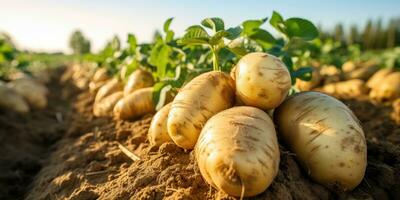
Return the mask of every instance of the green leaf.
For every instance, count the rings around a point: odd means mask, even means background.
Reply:
[[[220,18],[207,18],[205,19],[200,23],[204,26],[211,29],[215,32],[217,32],[225,29],[224,27],[224,23],[222,19]]]
[[[136,35],[130,34],[128,34],[128,41],[127,41],[129,45],[129,51],[133,53],[134,53],[137,47],[137,40],[135,36]]]
[[[291,71],[291,75],[292,79],[294,79],[298,78],[302,80],[308,81],[311,80],[312,76],[313,68],[311,67],[302,67],[297,70],[292,72]]]
[[[210,37],[203,27],[202,27],[198,25],[193,25],[195,26],[192,26],[187,29],[185,35],[181,38],[183,39],[178,40],[178,44],[185,45],[189,45],[207,44],[209,43],[209,39]]]
[[[291,38],[296,37],[301,38],[307,41],[309,41],[315,39],[319,36],[319,34],[318,30],[313,23],[307,20],[300,18],[288,18],[284,23],[286,27],[286,31],[287,35]]]
[[[237,27],[227,29],[226,32],[229,34],[226,36],[224,36],[228,39],[233,40],[239,37],[242,31],[242,27],[241,29],[238,25]]]
[[[257,20],[247,20],[242,23],[243,30],[243,34],[247,34],[248,35],[253,33],[255,29],[258,29],[261,25],[265,23],[265,21],[269,18],[263,18],[265,19]]]
[[[174,34],[174,32],[172,31],[167,31],[166,34],[165,42],[167,43],[173,40]]]
[[[286,54],[284,54],[284,56],[282,58],[283,63],[287,66],[288,69],[291,73],[293,70],[293,62],[290,56]]]
[[[223,38],[229,35],[229,33],[227,31],[223,30],[217,32],[210,38],[209,43],[212,45],[216,45],[220,43],[222,38]]]
[[[227,47],[227,49],[236,55],[236,56],[241,57],[247,54],[248,53],[246,49],[244,47],[238,46],[234,46],[236,47]]]
[[[170,18],[166,20],[163,27],[164,32],[168,33],[167,32],[171,29],[168,28],[170,28],[170,24],[171,24],[174,18]]]
[[[283,17],[277,12],[275,11],[273,11],[273,13],[271,17],[269,22],[270,22],[271,25],[276,29],[281,32],[283,31],[281,25],[282,24],[284,23]]]
[[[254,40],[259,43],[263,46],[266,47],[270,47],[276,43],[276,39],[267,31],[262,29],[257,29],[250,35],[247,37],[249,38],[253,40]]]

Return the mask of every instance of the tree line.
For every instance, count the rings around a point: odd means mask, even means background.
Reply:
[[[345,30],[343,24],[339,23],[330,31],[320,28],[320,36],[322,40],[332,39],[340,42],[346,45],[350,45],[357,44],[364,50],[370,50],[392,48],[400,45],[400,17],[390,19],[385,25],[382,19],[373,20],[371,19],[367,21],[364,27],[360,28],[356,25],[352,25]]]

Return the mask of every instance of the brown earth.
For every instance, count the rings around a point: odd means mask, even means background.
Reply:
[[[69,106],[58,99],[52,105],[58,105],[62,107],[60,112],[68,117],[57,127],[54,119],[46,123],[33,117],[35,112],[22,123],[18,117],[14,118],[9,114],[2,116],[0,123],[1,130],[0,137],[5,134],[12,135],[21,135],[22,140],[13,139],[7,143],[14,146],[27,146],[38,139],[45,142],[35,142],[31,150],[17,151],[9,147],[9,150],[3,150],[3,140],[0,141],[0,150],[11,157],[20,158],[22,165],[29,169],[34,168],[32,172],[28,170],[27,175],[18,191],[20,195],[4,196],[9,198],[22,196],[27,189],[26,184],[33,180],[26,195],[27,199],[72,199],[76,200],[99,199],[235,199],[217,191],[205,183],[199,172],[192,152],[184,150],[171,143],[163,144],[160,148],[150,146],[147,139],[147,132],[152,116],[146,116],[136,121],[119,121],[108,118],[94,118],[91,113],[93,99],[93,95],[87,92],[81,92],[73,102],[73,114],[68,114]],[[251,199],[400,199],[400,128],[390,117],[391,105],[374,105],[365,96],[360,98],[343,100],[355,113],[362,123],[368,142],[368,167],[364,180],[354,191],[346,193],[329,190],[309,179],[296,162],[294,155],[281,146],[281,160],[279,173],[271,186],[263,193]],[[119,143],[140,157],[140,161],[133,161],[120,150]],[[19,183],[17,177],[12,177],[13,182],[1,179],[0,198],[3,193],[3,185],[9,184],[14,185]],[[64,96],[75,96],[70,87],[66,86],[64,90]],[[36,114],[42,117],[42,113],[48,113],[51,117],[56,109],[50,110]],[[25,156],[33,157],[32,163],[26,162]],[[62,139],[53,146],[48,147],[62,135]],[[8,163],[17,163],[15,159],[9,158]],[[11,169],[23,170],[22,166],[17,166]],[[31,177],[41,168],[35,179]],[[13,127],[2,131],[7,125]],[[20,127],[31,130],[20,131]],[[54,140],[43,139],[51,136]],[[27,144],[19,144],[26,140]],[[2,169],[0,177],[4,177]],[[47,152],[52,152],[48,157]],[[47,155],[46,161],[42,162]]]

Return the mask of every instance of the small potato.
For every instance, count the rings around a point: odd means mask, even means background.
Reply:
[[[97,93],[99,89],[109,81],[108,79],[103,81],[93,82],[93,81],[89,83],[89,90],[90,92],[95,94],[96,93]]]
[[[320,72],[320,73],[323,78],[323,83],[326,84],[332,83],[334,82],[338,82],[344,79],[342,71],[336,67],[332,65],[325,65],[321,67]]]
[[[369,79],[373,74],[379,70],[379,67],[375,65],[368,65],[370,66],[365,66],[361,67],[349,72],[345,73],[344,76],[346,80],[356,79],[360,79],[365,81]]]
[[[314,66],[312,74],[312,79],[309,81],[305,81],[298,79],[297,79],[295,84],[296,88],[300,90],[301,91],[308,91],[315,88],[320,84],[322,80],[322,76],[320,75],[319,68],[315,68]]]
[[[350,72],[355,70],[359,67],[352,61],[347,61],[344,63],[343,64],[341,68],[343,71],[344,72]]]
[[[169,135],[168,133],[167,126],[167,120],[169,112],[171,107],[171,103],[169,103],[159,110],[154,116],[151,122],[150,127],[148,133],[148,138],[151,145],[155,146],[159,146],[164,143],[168,142],[172,142],[172,140]]]
[[[104,68],[98,68],[95,72],[92,78],[91,82],[98,82],[108,80],[110,77],[108,73],[106,68],[102,67]]]
[[[30,109],[29,108],[28,104],[21,95],[17,93],[8,87],[7,88],[6,84],[1,81],[0,82],[0,107],[14,111],[20,113],[28,113]]]
[[[289,98],[280,106],[275,110],[274,115],[275,123],[278,127],[279,137],[281,137],[291,151],[295,153],[298,160],[305,170],[311,177],[315,181],[328,187],[345,191],[354,189],[362,180],[364,176],[367,164],[367,148],[364,133],[358,120],[349,108],[344,104],[338,100],[328,95],[317,92],[301,92]]]
[[[24,97],[28,104],[34,108],[41,109],[45,108],[47,105],[47,98],[46,96],[48,92],[47,88],[43,85],[41,83],[37,82],[30,78],[20,78],[12,81],[7,84],[7,86],[14,90],[17,93]]]
[[[353,79],[351,80],[345,81],[327,84],[328,85],[323,86],[323,91],[330,94],[336,95],[342,97],[356,97],[368,93],[368,89],[366,86],[364,81],[359,79]]]
[[[102,99],[111,94],[115,92],[120,91],[123,89],[123,84],[117,79],[115,78],[110,80],[102,86],[100,88],[97,93],[95,98],[95,102],[99,102]]]
[[[151,73],[141,69],[138,69],[132,73],[129,77],[127,82],[124,88],[124,96],[126,96],[135,91],[142,88],[154,86],[154,80]]]
[[[392,119],[399,125],[400,125],[400,98],[398,98],[392,103],[392,107],[393,109],[391,115]]]
[[[144,88],[137,90],[129,95],[124,97],[118,101],[114,108],[114,116],[119,119],[132,119],[143,116],[143,115],[153,113],[155,112],[155,106],[153,102],[153,89],[154,88],[150,87],[148,88]]]
[[[372,87],[369,95],[371,99],[372,99],[379,102],[392,101],[395,99],[400,97],[400,72],[395,72],[391,73],[381,80],[379,84],[377,84]]]
[[[210,117],[221,111],[233,106],[234,102],[234,82],[228,74],[216,71],[212,71],[200,75],[193,79],[181,89],[173,101],[171,107],[167,123],[168,132],[174,143],[183,148],[188,149],[193,149],[196,143],[201,130],[203,126]]]
[[[98,102],[95,102],[93,108],[93,112],[94,116],[100,117],[101,116],[107,116],[112,115],[113,111],[114,108],[117,102],[123,97],[123,92],[121,91],[119,91],[109,95]]]
[[[236,94],[242,102],[246,105],[257,107],[266,110],[275,108],[285,99],[291,86],[291,79],[289,71],[283,62],[275,56],[260,52],[256,52],[254,53],[250,53],[242,57],[237,64],[235,72],[236,90]]]
[[[373,75],[367,82],[367,87],[370,88],[374,87],[376,85],[380,84],[380,82],[387,76],[395,70],[387,68],[386,68],[378,71],[374,74]]]
[[[261,193],[267,189],[274,179],[278,172],[279,167],[280,155],[278,143],[274,125],[270,117],[263,111],[257,108],[245,106],[231,108],[223,111],[210,118],[202,130],[195,148],[195,155],[200,171],[206,182],[216,188],[225,192],[230,195],[247,197],[256,195]]]

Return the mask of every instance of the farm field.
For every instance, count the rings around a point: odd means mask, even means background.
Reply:
[[[0,32],[0,199],[71,199],[78,200],[101,199],[343,199],[400,199],[400,19],[395,17],[382,23],[381,19],[348,28],[339,23],[331,31],[302,16],[286,16],[277,11],[273,11],[263,18],[238,21],[233,27],[221,17],[207,17],[187,27],[180,33],[173,28],[178,18],[167,18],[150,41],[142,41],[138,34],[127,33],[123,40],[115,34],[100,50],[92,50],[90,37],[79,30],[74,31],[69,38],[70,53],[25,50],[15,43],[11,34]]]

